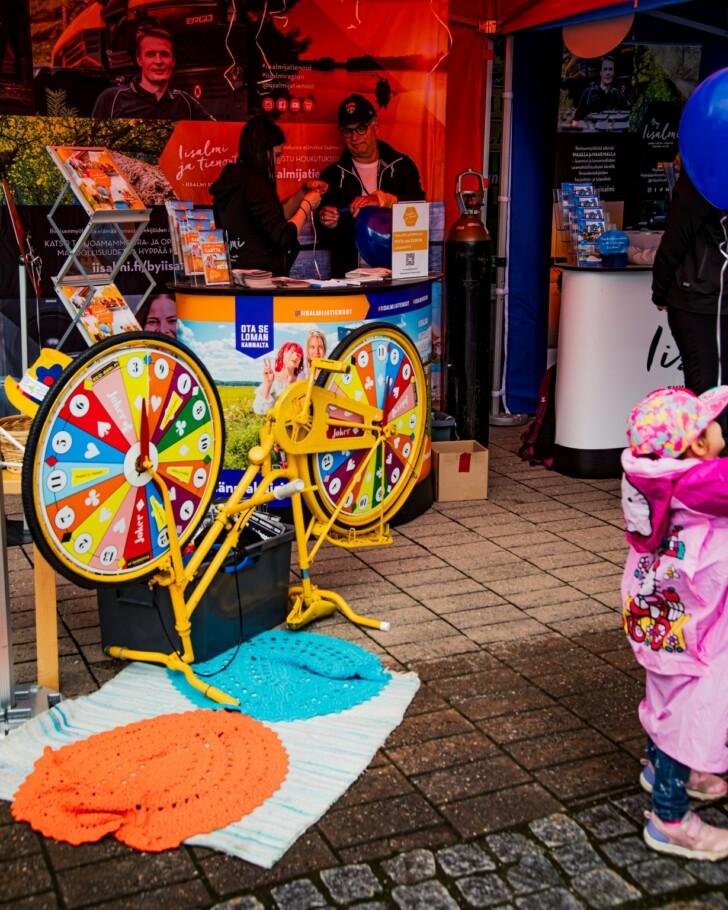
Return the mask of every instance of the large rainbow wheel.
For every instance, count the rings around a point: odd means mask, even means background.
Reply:
[[[344,496],[344,503],[333,527],[344,534],[351,529],[365,530],[381,522],[388,522],[404,503],[417,480],[425,446],[428,402],[426,375],[416,347],[404,332],[386,323],[370,323],[355,330],[345,337],[330,355],[332,359],[350,362],[351,370],[346,374],[322,372],[316,383],[341,396],[341,411],[332,411],[329,416],[346,418],[347,400],[361,400],[383,410],[382,426],[389,431],[377,445],[377,450],[359,481],[346,493],[347,486],[370,449],[319,453],[308,457],[305,465],[307,485],[315,484],[315,490],[304,495],[313,514],[321,521],[327,521]],[[341,435],[341,428],[329,427],[327,433]]]
[[[87,350],[69,366],[46,396],[31,427],[22,474],[23,504],[33,539],[48,562],[71,581],[86,586],[118,584],[146,577],[159,568],[169,549],[169,535],[162,497],[149,472],[139,472],[140,430],[143,401],[148,415],[149,455],[167,485],[181,542],[188,540],[204,516],[214,492],[224,449],[224,434],[219,396],[205,367],[185,346],[157,334],[139,332],[112,338]]]

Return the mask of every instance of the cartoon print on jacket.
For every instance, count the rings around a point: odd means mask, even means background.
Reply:
[[[623,474],[622,483],[622,503],[627,532],[639,534],[648,538],[652,532],[652,525],[649,501]]]
[[[640,582],[633,596],[627,595],[623,612],[623,623],[626,634],[635,642],[649,647],[655,651],[662,649],[668,652],[681,653],[686,651],[683,627],[690,617],[685,611],[680,595],[673,584],[663,585],[664,581],[677,582],[681,575],[672,563],[671,559],[684,559],[686,545],[678,538],[682,527],[674,526],[656,554],[647,554],[640,557],[634,575]]]

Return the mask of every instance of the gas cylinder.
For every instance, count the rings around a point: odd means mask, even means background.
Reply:
[[[483,445],[488,444],[490,399],[490,321],[491,245],[490,236],[483,222],[483,212],[487,182],[483,175],[469,168],[457,177],[455,195],[461,215],[449,230],[445,246],[445,387],[448,413],[455,418],[460,439],[475,439]],[[475,189],[463,189],[464,177],[477,184]]]

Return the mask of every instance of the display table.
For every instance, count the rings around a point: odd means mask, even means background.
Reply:
[[[350,331],[368,321],[381,321],[400,327],[415,343],[429,378],[432,355],[432,296],[439,296],[439,275],[433,274],[425,279],[383,281],[350,288],[285,288],[199,287],[181,283],[171,287],[177,302],[177,337],[195,352],[206,365],[221,394],[227,438],[224,464],[217,491],[220,496],[229,495],[242,474],[248,449],[257,442],[257,433],[268,408],[287,381],[284,359],[292,348],[303,361],[296,379],[307,377],[312,357],[331,357],[335,347]],[[399,518],[407,521],[429,508],[433,500],[429,443],[419,480]],[[272,390],[266,398],[262,393],[264,372],[270,370],[275,374]]]
[[[684,383],[679,352],[669,329],[665,312],[659,311],[651,302],[652,268],[638,266],[616,269],[563,266],[555,399],[556,420],[554,469],[570,476],[599,478],[620,476],[620,455],[626,444],[626,423],[632,407],[652,389]]]

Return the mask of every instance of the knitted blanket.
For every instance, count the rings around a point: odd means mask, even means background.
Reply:
[[[186,842],[228,853],[269,869],[310,825],[318,821],[365,769],[390,732],[399,724],[420,683],[416,675],[394,673],[378,694],[348,709],[303,720],[265,723],[277,734],[289,757],[289,771],[281,787],[260,806],[238,821],[211,832],[187,838]],[[47,746],[58,747],[122,725],[165,714],[187,712],[196,705],[173,685],[165,668],[135,662],[91,695],[65,701],[31,720],[0,741],[0,798],[10,800]]]

